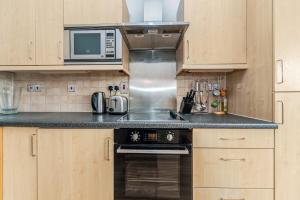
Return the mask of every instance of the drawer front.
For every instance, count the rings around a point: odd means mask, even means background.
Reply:
[[[236,188],[268,188],[270,189],[274,187],[274,162],[273,149],[211,149],[193,148],[193,187],[213,187]]]
[[[219,148],[274,148],[274,129],[193,129],[193,146],[196,147]]]
[[[194,200],[274,200],[273,190],[271,189],[227,189],[207,188],[194,188],[193,197]]]

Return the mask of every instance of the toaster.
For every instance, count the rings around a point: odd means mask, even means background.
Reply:
[[[108,101],[108,113],[113,114],[126,114],[128,111],[128,99],[126,97],[122,96],[111,96]]]

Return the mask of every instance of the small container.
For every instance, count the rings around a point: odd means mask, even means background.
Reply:
[[[22,93],[22,88],[16,88],[12,86],[13,87],[6,87],[0,88],[0,106],[1,110],[0,110],[2,114],[14,114],[18,113],[18,109],[20,100]]]

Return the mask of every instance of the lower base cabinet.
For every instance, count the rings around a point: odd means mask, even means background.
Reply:
[[[90,130],[40,129],[38,133],[38,199],[43,200],[113,200],[113,141],[113,130]]]
[[[255,129],[193,129],[193,200],[274,200],[274,130],[268,129],[263,130]]]
[[[113,151],[113,129],[46,129],[24,128],[4,128],[3,133],[3,157],[4,161],[3,180],[3,200],[101,200],[113,200]]]
[[[37,200],[37,158],[35,145],[37,129],[33,128],[16,128],[5,127],[3,130],[3,200]]]
[[[196,200],[273,200],[274,198],[274,191],[271,189],[230,189],[210,188],[195,188],[194,190],[193,199]]]

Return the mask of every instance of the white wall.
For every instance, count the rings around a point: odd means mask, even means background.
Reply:
[[[143,22],[144,10],[144,0],[126,0],[128,9],[129,10],[130,22]],[[161,0],[163,4],[163,21],[176,21],[177,16],[177,12],[179,4],[181,0]]]

